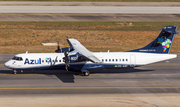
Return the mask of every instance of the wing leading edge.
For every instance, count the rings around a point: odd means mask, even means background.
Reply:
[[[93,53],[86,49],[80,42],[75,39],[67,39],[68,42],[70,46],[74,48],[77,52],[86,58],[94,63],[100,63],[100,61],[97,57],[93,55]]]

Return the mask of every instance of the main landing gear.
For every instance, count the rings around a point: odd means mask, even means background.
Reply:
[[[82,73],[83,76],[89,76],[90,74],[91,73],[87,70],[83,70]]]

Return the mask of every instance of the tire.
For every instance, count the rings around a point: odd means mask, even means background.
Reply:
[[[85,71],[82,71],[83,76],[89,76],[90,74],[91,73],[87,70],[83,70]]]

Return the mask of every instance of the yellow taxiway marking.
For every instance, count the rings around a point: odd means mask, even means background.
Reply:
[[[180,86],[154,86],[150,87],[11,87],[7,88],[9,87],[0,88],[0,90],[7,89],[12,89],[10,90],[17,89],[126,89],[124,88],[130,89],[128,88],[133,89],[142,88],[143,89],[154,88],[158,89],[167,88],[180,88]]]

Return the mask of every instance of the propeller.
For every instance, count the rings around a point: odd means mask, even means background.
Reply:
[[[69,62],[67,50],[67,45],[64,52],[64,56],[66,57],[63,58],[65,62],[66,66],[66,70],[68,71],[68,67],[71,65],[68,64]]]
[[[59,41],[56,42],[58,43],[57,50],[55,50],[55,52],[60,53],[60,50]]]

